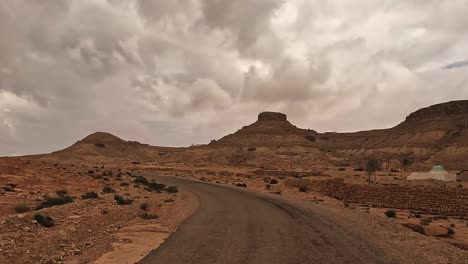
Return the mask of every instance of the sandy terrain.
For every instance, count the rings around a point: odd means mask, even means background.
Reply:
[[[177,225],[193,212],[197,206],[195,197],[183,191],[162,191],[147,190],[145,184],[140,181],[131,170],[124,166],[108,167],[101,165],[52,163],[34,159],[0,158],[0,263],[89,263],[107,252],[124,249],[132,254],[125,254],[125,258],[136,261],[162,242],[171,233],[176,230]],[[70,203],[52,206],[41,209],[37,208],[46,201],[46,196],[56,198],[73,197]],[[53,220],[54,226],[49,228],[40,225],[35,217],[37,213],[50,216]],[[132,201],[130,205],[119,205],[115,198],[116,193],[124,200]],[[120,259],[119,254],[107,253],[103,259]],[[89,192],[95,192],[96,198],[85,199],[81,196]],[[114,192],[105,193],[103,187],[110,187]],[[103,261],[107,263],[123,263],[118,261]]]

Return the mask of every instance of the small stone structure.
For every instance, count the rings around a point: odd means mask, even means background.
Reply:
[[[411,174],[411,175],[407,177],[407,180],[425,180],[432,179],[444,181],[456,181],[457,179],[457,175],[448,173],[442,166],[434,166],[430,172],[426,173],[415,172]]]

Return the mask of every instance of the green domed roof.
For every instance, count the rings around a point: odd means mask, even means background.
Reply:
[[[431,171],[434,172],[446,172],[446,171],[443,166],[437,165],[438,166],[434,166]]]

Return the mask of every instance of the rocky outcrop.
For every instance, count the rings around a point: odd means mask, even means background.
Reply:
[[[468,100],[463,100],[459,101],[453,101],[445,103],[437,104],[429,107],[423,108],[411,114],[406,118],[405,122],[409,122],[416,121],[433,119],[440,118],[445,118],[449,116],[460,115],[468,115]]]
[[[287,115],[282,113],[274,112],[262,112],[264,113],[260,113],[258,117],[258,121],[262,121],[260,122],[266,121],[264,122],[272,121],[287,122]]]
[[[258,120],[254,123],[248,126],[246,126],[236,132],[210,144],[210,146],[243,146],[268,147],[291,146],[296,146],[301,145],[310,146],[311,139],[315,137],[316,132],[314,131],[298,128],[289,122],[286,115],[282,113],[268,112],[263,112],[258,115]]]

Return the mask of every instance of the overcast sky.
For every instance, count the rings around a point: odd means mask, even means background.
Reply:
[[[391,127],[402,121],[410,112],[432,104],[468,97],[468,0],[345,1],[341,0],[100,0],[1,0],[0,5],[0,155],[42,153],[64,148],[94,131],[107,131],[127,140],[137,140],[155,145],[184,146],[216,139],[256,120],[258,112],[267,110],[284,112],[295,125],[320,131],[351,131]]]

